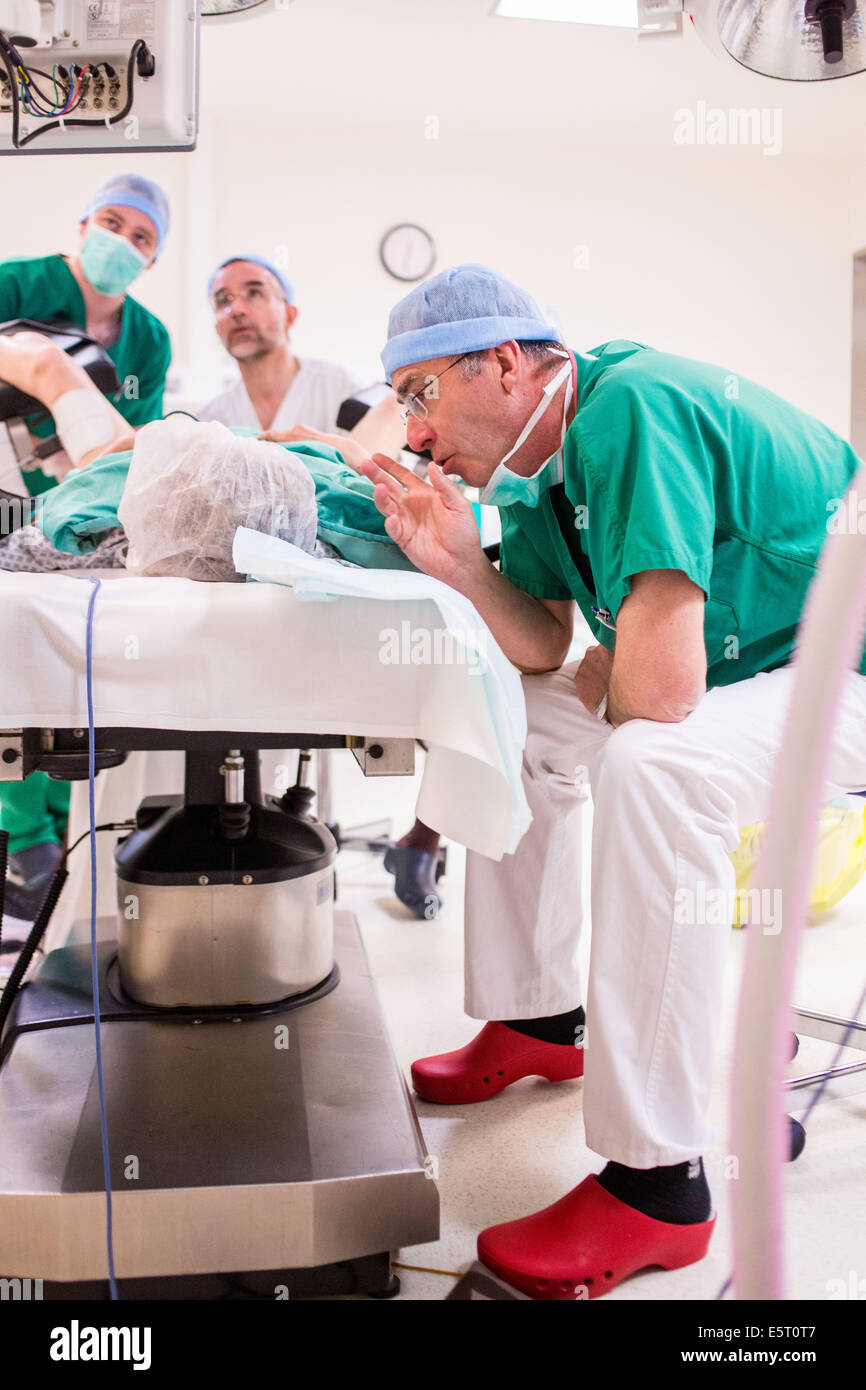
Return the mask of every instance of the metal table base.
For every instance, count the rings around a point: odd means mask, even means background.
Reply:
[[[338,987],[311,1002],[260,1012],[160,1016],[111,994],[113,943],[100,943],[103,1059],[111,1161],[115,1263],[122,1296],[226,1297],[212,1276],[235,1277],[235,1287],[251,1296],[275,1298],[306,1292],[390,1292],[389,1252],[439,1237],[439,1207],[437,1187],[425,1168],[426,1149],[407,1090],[393,1056],[355,919],[340,909],[334,914]],[[105,1297],[106,1223],[88,946],[73,946],[52,952],[23,993],[8,1026],[14,1036],[0,1074],[0,1276],[43,1279],[44,1295]]]

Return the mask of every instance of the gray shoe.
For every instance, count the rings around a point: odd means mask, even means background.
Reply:
[[[5,887],[4,918],[12,918],[25,922],[35,921],[46,895],[52,874],[60,862],[63,852],[59,844],[55,842],[46,842],[9,855]]]
[[[395,893],[398,899],[412,911],[418,919],[434,920],[442,907],[442,901],[436,888],[437,869],[442,857],[442,850],[437,854],[405,846],[395,846],[384,854],[384,868],[395,876]]]
[[[14,854],[9,854],[8,859],[7,879],[11,883],[29,890],[35,886],[45,884],[57,866],[63,852],[58,842],[51,841],[29,847]]]
[[[36,918],[46,895],[49,881],[47,875],[42,884],[35,887],[25,888],[6,879],[3,909],[4,922],[13,919],[25,923],[32,923]]]

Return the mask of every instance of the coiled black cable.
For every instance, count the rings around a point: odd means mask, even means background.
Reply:
[[[30,932],[13,968],[0,999],[0,1036],[13,1004],[20,985],[34,955],[40,944],[68,876],[64,859],[52,875],[48,890]]]
[[[49,887],[36,919],[16,961],[0,997],[0,1036],[26,971],[41,942],[68,876],[66,864],[69,855],[90,833],[89,828],[66,850],[52,876]],[[8,861],[8,832],[0,830],[0,944],[2,944],[2,924],[5,901],[6,872]],[[95,831],[116,830],[131,830],[136,826],[134,821],[108,823],[95,827]]]
[[[2,948],[2,927],[5,902],[5,889],[8,860],[9,833],[0,829],[0,948]]]
[[[111,126],[123,120],[129,114],[133,102],[136,59],[140,60],[139,71],[144,77],[152,75],[155,63],[144,39],[136,39],[130,51],[127,67],[127,99],[123,109],[114,115],[103,119],[84,118],[72,119],[62,118],[51,121],[33,131],[22,139],[19,135],[20,123],[20,98],[17,87],[15,68],[25,66],[20,56],[5,34],[0,30],[0,59],[7,72],[11,90],[13,109],[12,143],[14,148],[21,149],[48,131],[62,127],[80,127]]]

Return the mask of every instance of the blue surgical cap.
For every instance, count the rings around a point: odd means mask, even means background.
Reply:
[[[388,340],[381,357],[389,384],[394,371],[408,365],[441,357],[486,349],[510,340],[559,341],[559,331],[544,320],[537,305],[530,295],[488,267],[470,263],[446,269],[420,284],[394,306],[389,317]]]
[[[210,296],[215,278],[219,271],[229,264],[242,261],[254,263],[269,271],[279,284],[282,289],[287,303],[291,305],[295,304],[295,299],[293,287],[286,277],[270,262],[257,254],[236,254],[228,257],[221,262],[212,273],[208,282],[208,295]]]
[[[161,253],[170,222],[170,211],[167,197],[161,187],[152,181],[135,174],[131,173],[112,177],[100,186],[83,212],[82,221],[106,206],[121,206],[134,208],[151,218],[156,227],[158,236],[157,254]]]

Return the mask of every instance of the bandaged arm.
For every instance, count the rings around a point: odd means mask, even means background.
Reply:
[[[105,448],[121,435],[128,435],[130,431],[128,425],[105,397],[93,387],[89,389],[83,387],[66,391],[54,401],[51,407],[57,433],[74,466],[82,467],[99,455]]]
[[[53,414],[56,430],[74,467],[82,467],[106,451],[109,445],[129,435],[130,427],[127,421],[98,390],[84,371],[68,354],[41,334],[33,331],[0,336],[0,379],[8,382],[38,399]]]

